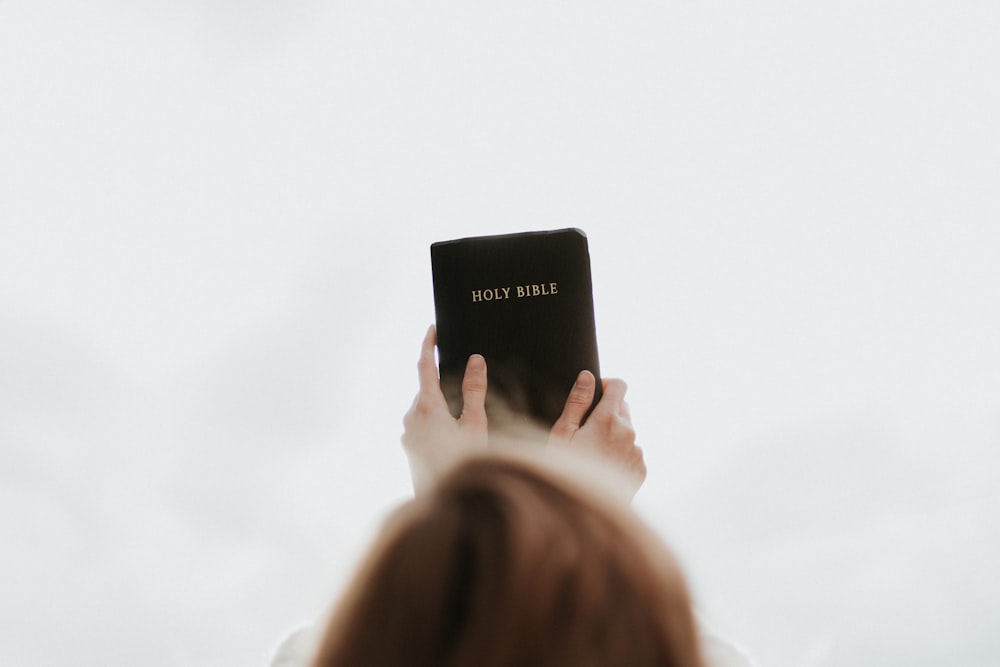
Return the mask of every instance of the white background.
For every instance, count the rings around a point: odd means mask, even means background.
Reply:
[[[0,663],[6,665],[261,665],[285,633],[324,611],[384,514],[411,491],[397,436],[416,385],[415,362],[423,330],[433,320],[428,245],[467,235],[578,226],[590,236],[602,370],[624,378],[651,474],[636,506],[674,546],[688,570],[704,622],[743,643],[764,666],[997,665],[1000,541],[1000,5],[992,1],[526,2],[253,0],[40,2],[0,0]]]

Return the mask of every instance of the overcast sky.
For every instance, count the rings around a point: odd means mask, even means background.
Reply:
[[[651,474],[635,505],[675,547],[688,569],[705,623],[735,637],[766,666],[988,665],[996,661],[1000,546],[1000,6],[993,2],[461,2],[206,0],[71,3],[0,0],[0,610],[3,665],[263,665],[284,634],[326,610],[384,513],[411,492],[397,437],[416,386],[415,355],[433,314],[428,245],[454,237],[576,226],[589,234],[602,371],[629,381],[629,399]]]

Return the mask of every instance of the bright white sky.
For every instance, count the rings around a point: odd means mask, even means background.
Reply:
[[[577,226],[590,237],[603,371],[624,378],[651,475],[636,505],[675,546],[689,570],[706,623],[742,641],[764,665],[991,665],[1000,649],[994,626],[1000,595],[1000,344],[1000,5],[994,2],[511,2],[501,3],[295,0],[0,3],[0,481],[2,665],[262,665],[284,633],[323,611],[385,511],[410,492],[399,444],[400,420],[416,388],[415,361],[422,333],[433,318],[428,245],[461,236]]]

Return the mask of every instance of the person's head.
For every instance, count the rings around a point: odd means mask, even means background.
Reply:
[[[490,456],[471,457],[454,468],[427,493],[404,505],[391,518],[330,622],[313,666],[318,667],[444,667],[557,666],[701,667],[690,602],[682,576],[669,551],[627,508],[591,492],[562,475],[523,458]]]

